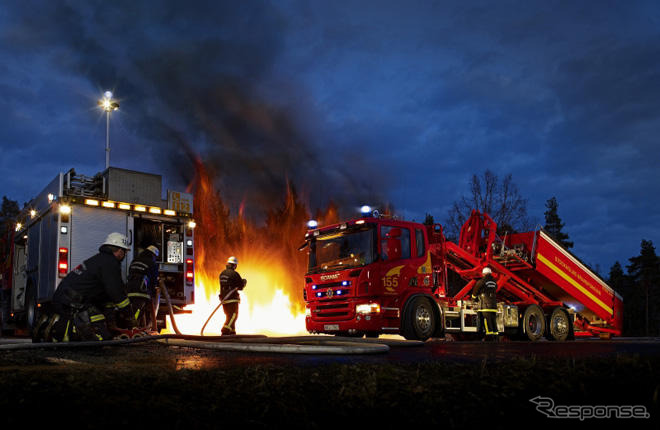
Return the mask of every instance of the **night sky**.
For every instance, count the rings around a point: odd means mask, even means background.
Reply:
[[[422,221],[427,212],[443,223],[452,202],[468,191],[469,177],[489,169],[503,177],[510,173],[528,203],[528,212],[542,225],[545,201],[555,196],[575,254],[607,275],[612,264],[638,254],[642,238],[660,244],[660,29],[660,6],[657,2],[557,1],[438,2],[432,1],[227,1],[219,2],[147,1],[5,1],[0,5],[0,193],[22,203],[32,198],[58,173],[73,168],[89,176],[104,169],[105,117],[95,103],[105,90],[113,90],[122,108],[111,115],[112,166],[163,174],[166,188],[183,189],[192,177],[191,151],[214,168],[219,188],[234,211],[242,200],[253,215],[282,201],[287,182],[293,183],[312,207],[324,207],[331,198],[343,207],[390,202],[402,218]]]

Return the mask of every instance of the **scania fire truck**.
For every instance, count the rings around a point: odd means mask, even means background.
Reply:
[[[306,329],[312,333],[377,336],[381,334],[399,334],[408,339],[424,340],[449,334],[457,338],[478,337],[482,331],[478,302],[471,299],[471,291],[485,267],[490,267],[497,282],[497,328],[500,335],[536,341],[543,337],[559,341],[582,336],[608,337],[621,334],[623,302],[621,297],[581,261],[554,240],[543,230],[497,236],[497,225],[488,214],[474,211],[461,229],[458,244],[445,239],[441,224],[428,225],[372,215],[324,227],[311,227],[305,237],[309,255],[309,262],[303,294],[306,302]]]
[[[2,297],[0,325],[3,331],[31,329],[35,322],[38,308],[51,299],[60,282],[70,270],[97,253],[100,245],[110,232],[120,232],[128,237],[131,246],[121,265],[125,282],[130,263],[141,251],[152,245],[158,246],[160,277],[168,291],[175,312],[194,301],[194,228],[192,195],[168,190],[166,201],[162,196],[162,176],[111,167],[92,177],[79,174],[74,169],[59,174],[33,199],[27,204],[18,217],[8,251],[8,270],[3,276],[4,293]],[[169,309],[163,304],[160,308],[159,322],[164,323],[164,315]]]

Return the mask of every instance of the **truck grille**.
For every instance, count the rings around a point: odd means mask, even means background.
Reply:
[[[352,316],[352,308],[348,302],[331,302],[333,303],[320,304],[314,309],[312,314],[314,318],[338,318],[343,319],[348,318]]]

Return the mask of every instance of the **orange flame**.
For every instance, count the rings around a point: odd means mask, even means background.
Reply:
[[[293,187],[289,183],[283,207],[269,210],[266,214],[265,226],[259,227],[244,217],[245,202],[241,203],[238,215],[233,217],[215,188],[208,168],[198,157],[195,161],[196,175],[188,190],[194,194],[194,215],[197,222],[195,233],[195,304],[185,308],[192,313],[176,315],[177,326],[183,334],[199,334],[204,323],[219,303],[219,275],[225,267],[227,258],[232,255],[239,259],[237,271],[249,282],[241,294],[241,303],[236,324],[237,333],[242,334],[258,333],[272,335],[306,334],[302,290],[307,263],[307,254],[298,250],[303,241],[306,230],[306,221],[311,218],[306,206],[300,203]],[[218,334],[224,322],[224,314],[220,308],[209,322],[204,334]],[[336,207],[331,205],[324,213],[317,213],[317,219],[324,224],[337,222],[338,216]],[[166,332],[172,332],[169,319]]]

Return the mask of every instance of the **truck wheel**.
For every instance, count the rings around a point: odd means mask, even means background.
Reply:
[[[36,324],[38,316],[37,313],[37,304],[36,291],[33,284],[29,283],[26,289],[25,298],[25,308],[26,324],[28,331],[28,333],[31,337],[33,329]]]
[[[569,337],[571,325],[569,318],[565,310],[560,307],[556,307],[553,311],[548,321],[548,331],[547,336],[549,340],[560,341],[564,341]]]
[[[531,341],[537,341],[544,335],[546,327],[545,316],[542,310],[539,306],[532,304],[525,309],[521,329],[522,327],[524,337]]]
[[[401,334],[408,340],[420,340],[425,341],[433,335],[436,329],[436,317],[432,305],[428,299],[421,296],[416,296],[406,308],[402,322]]]

